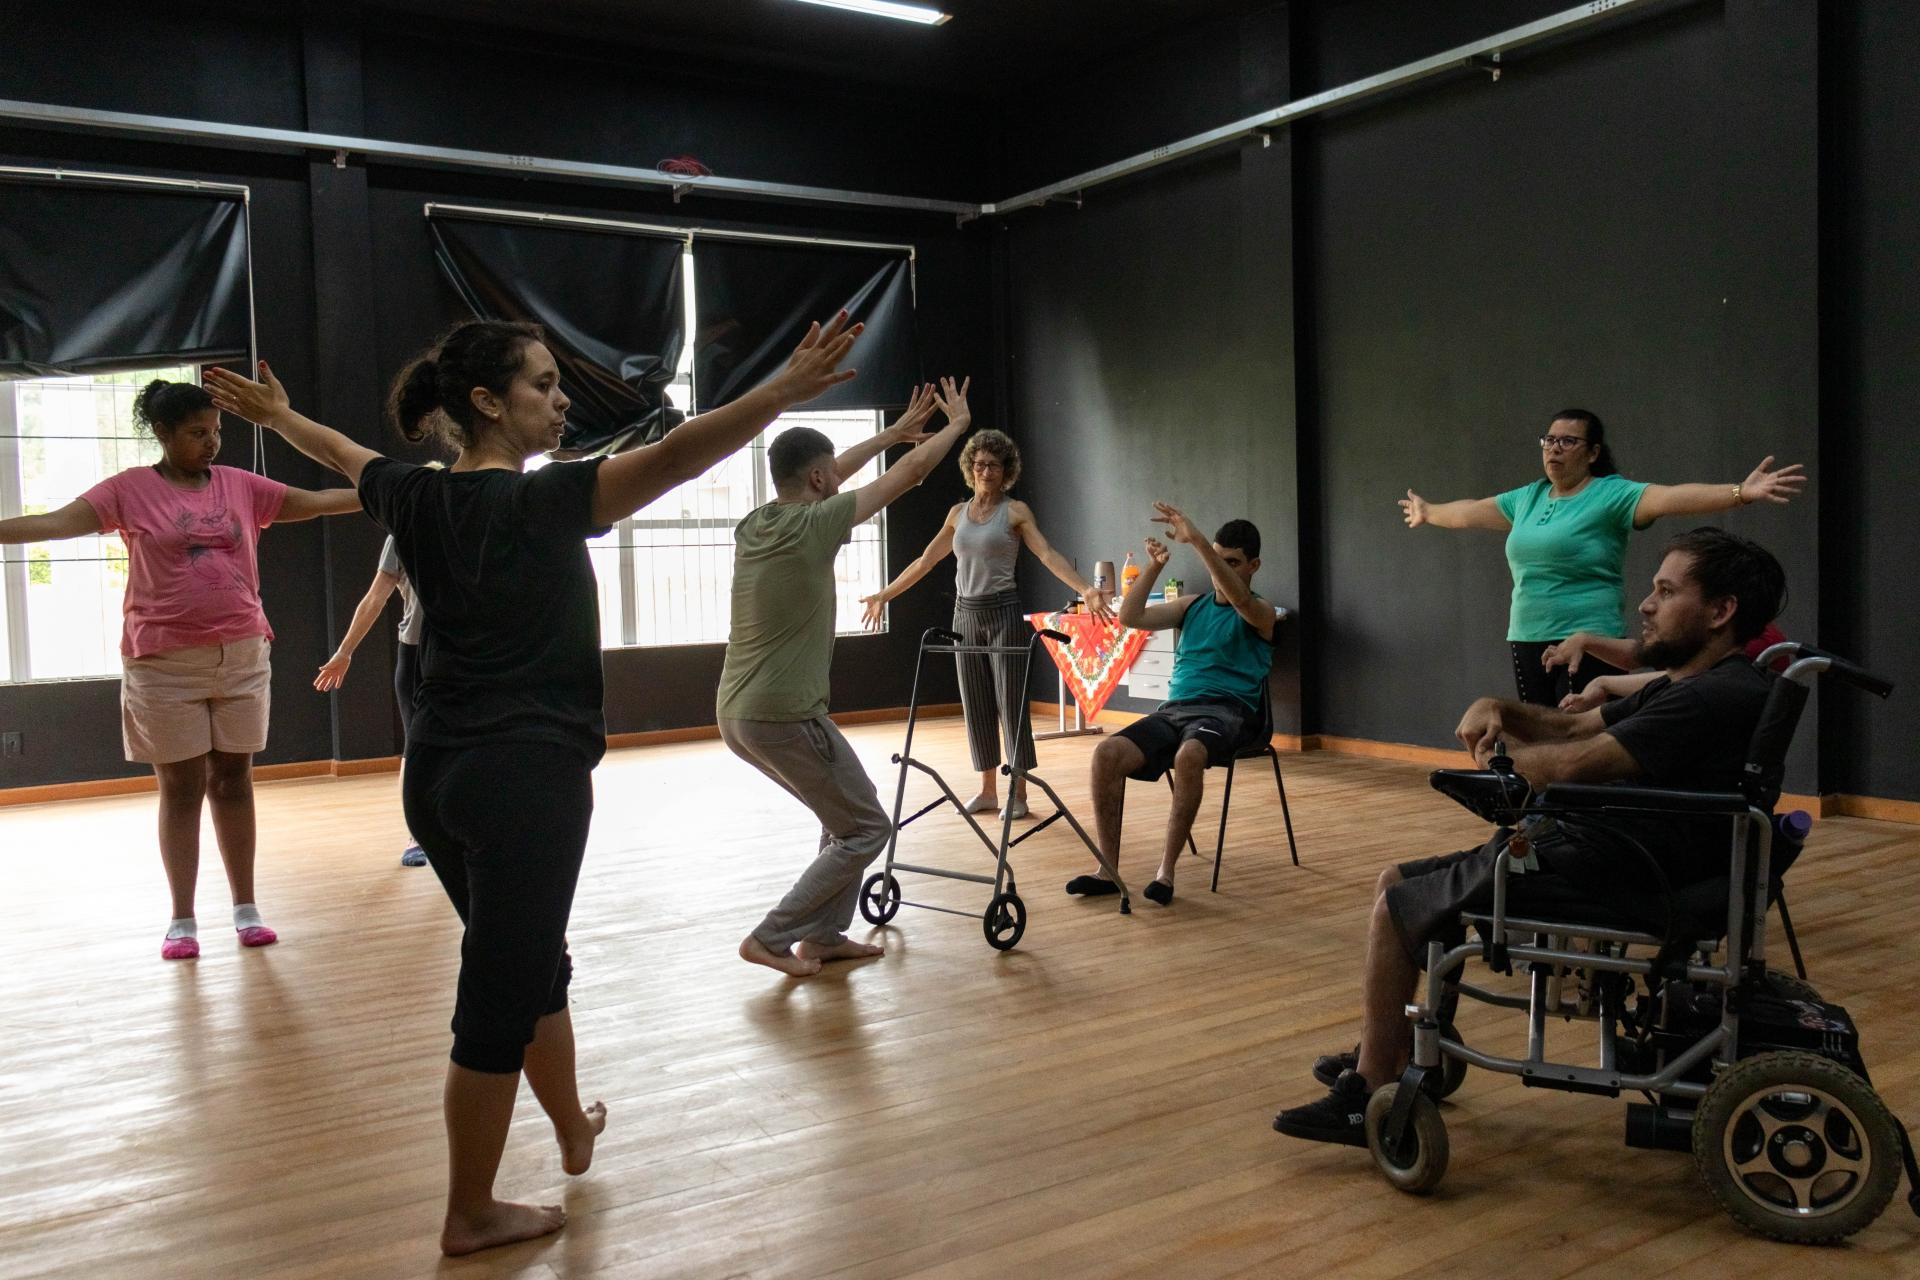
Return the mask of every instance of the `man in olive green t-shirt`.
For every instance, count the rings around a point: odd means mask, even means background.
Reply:
[[[800,978],[818,972],[824,961],[880,955],[883,948],[851,941],[844,934],[853,917],[861,873],[886,846],[892,824],[856,754],[827,715],[829,668],[835,632],[836,598],[835,558],[854,526],[872,517],[931,473],[970,424],[965,385],[943,378],[941,392],[928,386],[916,392],[905,414],[888,429],[836,457],[830,439],[812,428],[792,427],[775,438],[768,456],[777,499],[749,513],[737,528],[732,625],[715,708],[721,736],[733,753],[757,768],[812,810],[822,827],[817,856],[781,901],[740,944],[740,957]],[[839,486],[882,450],[896,443],[917,443],[912,452],[865,487],[842,493]],[[947,415],[946,427],[931,437],[919,430],[937,408]]]

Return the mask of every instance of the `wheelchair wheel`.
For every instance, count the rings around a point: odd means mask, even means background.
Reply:
[[[884,925],[896,915],[901,904],[902,894],[897,880],[891,875],[884,872],[876,872],[863,882],[859,902],[860,914],[869,922],[876,925]]]
[[[1870,1085],[1838,1062],[1807,1052],[1780,1051],[1759,1054],[1734,1064],[1713,1081],[1695,1114],[1692,1143],[1695,1162],[1713,1195],[1734,1220],[1747,1229],[1778,1240],[1800,1243],[1833,1243],[1852,1235],[1876,1219],[1894,1194],[1902,1171],[1901,1128]]]
[[[1026,922],[1026,910],[1022,899],[1014,893],[1001,893],[994,897],[983,917],[983,931],[989,945],[997,950],[1004,951],[1012,949],[1023,935]]]
[[[1401,1085],[1394,1083],[1375,1091],[1365,1112],[1365,1128],[1368,1148],[1380,1173],[1396,1188],[1414,1194],[1427,1194],[1438,1184],[1446,1171],[1450,1149],[1444,1121],[1435,1102],[1424,1090],[1416,1097],[1409,1127],[1398,1149],[1390,1151],[1384,1147],[1381,1131]]]
[[[1440,1068],[1426,1076],[1422,1086],[1424,1091],[1436,1101],[1446,1098],[1458,1090],[1464,1081],[1470,1065],[1465,1060],[1443,1055]],[[1451,1022],[1443,1022],[1439,1030],[1443,1038],[1458,1043],[1462,1043],[1457,1031]]]

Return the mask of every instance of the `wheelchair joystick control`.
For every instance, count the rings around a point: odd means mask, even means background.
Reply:
[[[1492,772],[1511,775],[1514,771],[1513,759],[1508,755],[1506,745],[1503,739],[1496,739],[1493,749],[1493,753],[1488,762],[1488,767]]]

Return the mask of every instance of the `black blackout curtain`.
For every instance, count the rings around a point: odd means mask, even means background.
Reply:
[[[240,192],[217,193],[162,186],[134,186],[0,174],[0,379],[79,375],[170,363],[245,362],[250,356],[251,334],[246,206]]]
[[[804,409],[871,409],[905,405],[920,377],[915,339],[911,260],[904,252],[786,242],[723,239],[696,235],[694,246],[695,319],[694,388],[697,408],[703,411],[732,400],[779,372],[813,320],[825,321],[842,308],[867,326],[850,359],[859,376],[834,388]]]
[[[427,224],[436,260],[443,274],[476,316],[542,324],[571,404],[562,450],[576,454],[608,453],[661,438],[682,416],[665,399],[685,340],[682,270],[683,240],[677,237],[450,214],[432,209]]]

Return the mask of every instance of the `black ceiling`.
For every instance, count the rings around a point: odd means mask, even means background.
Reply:
[[[441,0],[372,0],[371,8],[496,27],[538,31],[611,45],[635,46],[716,62],[896,87],[921,87],[942,95],[999,97],[1058,78],[1073,78],[1103,60],[1192,26],[1269,6],[1275,0],[922,0],[954,16],[939,27],[926,27],[787,0]]]

